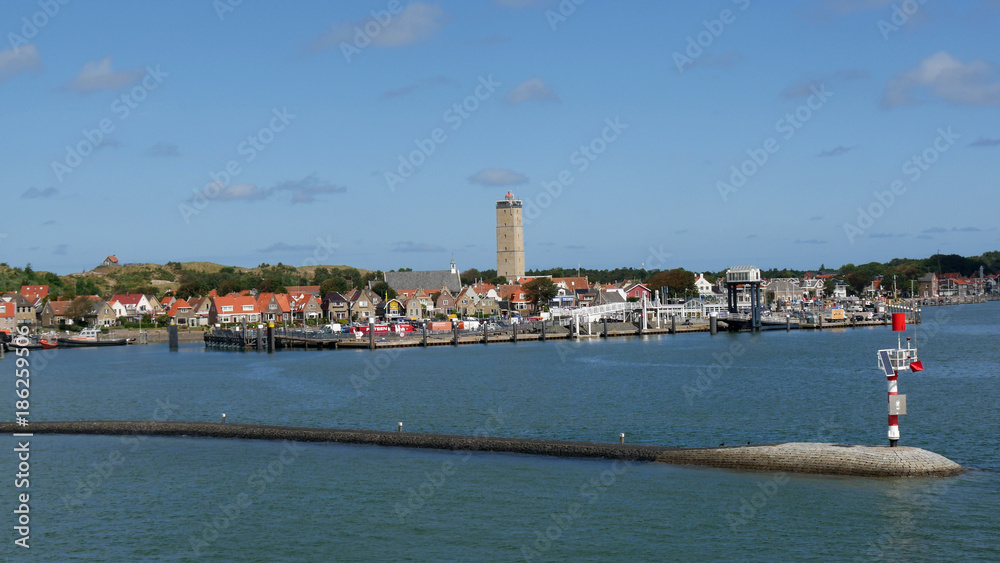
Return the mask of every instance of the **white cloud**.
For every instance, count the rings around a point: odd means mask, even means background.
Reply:
[[[917,68],[896,75],[889,80],[885,88],[883,103],[887,108],[916,103],[921,101],[914,97],[914,91],[925,90],[935,97],[952,103],[983,106],[990,105],[1000,105],[1000,82],[997,78],[995,64],[980,60],[963,63],[942,50],[923,60]]]
[[[547,101],[560,101],[558,96],[539,78],[535,77],[519,84],[507,92],[504,99],[511,104],[519,104],[530,100]]]
[[[526,175],[515,172],[509,169],[504,169],[486,168],[467,178],[470,182],[480,184],[488,187],[517,185],[526,183],[529,179]]]
[[[373,33],[367,33],[371,40],[371,44],[386,47],[397,47],[420,42],[429,38],[443,26],[446,19],[444,11],[437,5],[425,2],[413,1],[406,5],[400,13],[392,16],[391,20],[385,25],[371,18],[356,22],[341,21],[336,23],[312,43],[310,48],[316,51],[346,43],[353,45],[357,32],[356,28],[377,30]]]
[[[506,7],[518,8],[531,7],[539,7],[544,6],[550,3],[549,0],[492,0],[495,4]]]
[[[836,18],[884,9],[899,0],[818,0],[801,6],[797,10],[801,15],[813,21],[826,22]]]
[[[269,190],[271,193],[279,191],[288,191],[292,192],[292,201],[295,203],[309,203],[315,201],[317,195],[333,193],[343,193],[347,191],[346,187],[330,184],[320,183],[315,174],[312,174],[302,179],[282,182]]]
[[[823,6],[831,12],[838,14],[846,14],[870,11],[883,8],[892,4],[895,0],[826,0]]]
[[[819,89],[825,84],[833,84],[838,86],[843,82],[864,79],[868,77],[867,71],[856,69],[844,69],[836,72],[832,75],[814,79],[804,79],[786,88],[782,93],[783,97],[790,99],[807,97],[814,94],[814,89]]]
[[[152,146],[147,152],[148,156],[161,157],[175,157],[180,156],[179,153],[178,146],[175,144],[161,141]]]
[[[262,190],[253,184],[234,184],[227,186],[221,190],[216,199],[220,201],[251,200],[257,200],[265,198],[268,194],[266,190]]]
[[[308,245],[292,245],[282,242],[277,242],[265,248],[259,249],[257,251],[262,253],[285,252],[306,252],[314,250],[314,246]]]
[[[136,82],[142,78],[143,70],[121,71],[112,71],[112,60],[110,56],[104,58],[99,61],[86,63],[79,75],[68,84],[67,88],[86,94],[102,90],[115,90]]]
[[[386,91],[381,94],[380,99],[384,100],[388,100],[409,95],[423,88],[428,88],[436,86],[440,86],[457,85],[457,83],[442,75],[419,80],[418,82],[409,84],[401,87]]]
[[[742,62],[744,58],[743,53],[733,50],[729,50],[717,55],[711,52],[704,53],[687,66],[688,70],[701,67],[728,68],[736,65]]]
[[[854,146],[849,146],[839,145],[831,149],[821,151],[818,155],[820,157],[831,157],[840,156],[858,147]]]
[[[0,51],[0,82],[23,71],[39,68],[41,64],[40,57],[38,52],[34,45],[29,44],[17,49],[12,48]]]
[[[35,187],[31,187],[21,195],[21,199],[48,198],[54,196],[59,192],[55,187],[48,187],[41,190]]]
[[[442,252],[446,250],[442,246],[425,243],[419,243],[411,241],[396,242],[391,252]]]

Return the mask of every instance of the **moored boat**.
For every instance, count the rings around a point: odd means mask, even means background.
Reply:
[[[57,341],[57,345],[61,347],[89,347],[112,346],[118,346],[127,344],[127,340],[123,338],[109,339],[101,339],[99,329],[88,328],[80,331],[79,335],[68,337],[58,337]]]

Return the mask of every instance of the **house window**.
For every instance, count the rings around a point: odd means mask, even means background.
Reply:
[[[243,304],[242,309],[244,312],[252,312],[254,308],[254,306],[252,305],[244,305]]]
[[[232,312],[233,310],[233,306],[229,305],[223,305],[222,308],[222,312]],[[225,321],[223,322],[227,322],[229,321]]]

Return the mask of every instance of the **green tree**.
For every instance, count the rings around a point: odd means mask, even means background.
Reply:
[[[523,284],[527,298],[533,305],[536,310],[539,309],[541,304],[547,303],[556,296],[558,292],[558,288],[550,278],[544,277],[540,277]]]
[[[338,275],[334,275],[333,277],[328,278],[321,283],[321,295],[324,296],[333,291],[340,293],[344,293],[349,289],[349,285],[346,279]]]
[[[858,269],[847,275],[847,279],[846,280],[855,295],[859,295],[863,294],[865,287],[870,284],[873,278],[869,274],[862,270]]]
[[[669,288],[669,296],[674,297],[681,296],[688,292],[696,292],[695,279],[695,274],[682,268],[676,268],[666,271],[657,272],[648,278],[645,285],[654,291],[659,289],[664,286]]]
[[[990,251],[982,254],[980,258],[981,261],[984,265],[986,273],[996,273],[1000,268],[1000,251]]]
[[[481,274],[476,268],[472,268],[462,272],[461,271],[460,278],[462,285],[471,285],[477,282]]]
[[[92,314],[94,309],[95,304],[87,297],[82,295],[72,300],[65,310],[65,316],[77,324],[85,324],[86,318]]]
[[[825,279],[823,292],[824,296],[828,298],[833,296],[836,288],[836,279],[832,278]]]
[[[371,290],[377,294],[381,298],[386,300],[393,299],[397,297],[397,292],[391,288],[389,286],[385,281],[381,281],[376,283],[372,285]]]

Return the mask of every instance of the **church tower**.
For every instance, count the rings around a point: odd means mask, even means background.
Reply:
[[[496,202],[497,230],[497,275],[506,277],[509,282],[513,283],[515,279],[525,275],[524,248],[522,217],[522,201],[515,199],[512,193],[508,192],[504,199]]]

